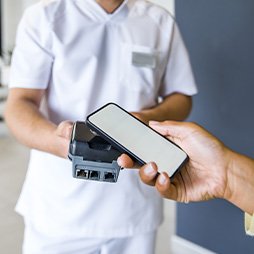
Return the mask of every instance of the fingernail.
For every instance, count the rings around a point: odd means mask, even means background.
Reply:
[[[145,175],[149,176],[153,176],[157,173],[153,166],[151,166],[153,165],[149,163],[144,170]]]
[[[119,156],[117,159],[117,163],[120,167],[121,166],[121,162],[122,162]]]
[[[160,185],[165,185],[165,184],[167,181],[167,179],[164,174],[160,174],[160,177],[159,175],[158,180]]]

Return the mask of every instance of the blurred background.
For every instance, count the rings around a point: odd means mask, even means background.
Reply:
[[[0,0],[1,5],[1,9],[0,13],[1,17],[0,46],[1,50],[0,67],[1,78],[0,95],[0,176],[0,253],[16,254],[21,253],[21,248],[22,244],[24,227],[22,218],[13,211],[23,184],[25,177],[29,155],[29,149],[17,143],[11,136],[2,118],[5,103],[8,92],[8,86],[9,70],[12,52],[15,45],[16,29],[23,12],[25,8],[34,3],[38,2],[38,0]],[[175,231],[175,203],[168,200],[165,204],[165,220],[161,228],[159,233],[156,253],[161,254],[165,254],[170,252],[170,238]],[[152,1],[165,7],[173,14],[174,12],[174,0],[162,0],[160,1]]]
[[[175,16],[189,51],[194,73],[199,89],[199,94],[194,97],[194,105],[192,113],[188,120],[197,122],[202,125],[233,149],[254,158],[254,101],[253,97],[254,91],[254,0],[215,0],[211,1],[197,0],[160,0],[152,1],[164,6]],[[190,204],[176,204],[171,201],[165,201],[165,220],[159,232],[157,248],[157,254],[210,254],[214,253],[229,254],[249,254],[254,253],[254,240],[244,234],[243,212],[222,200]],[[0,43],[1,52],[0,71],[1,75],[0,98],[0,233],[0,253],[16,254],[21,252],[21,248],[23,233],[23,223],[21,217],[13,211],[25,177],[29,153],[28,149],[17,143],[8,132],[2,117],[3,109],[8,91],[7,87],[11,55],[15,42],[15,37],[17,25],[25,8],[38,0],[0,0],[1,6],[0,12],[1,18]]]

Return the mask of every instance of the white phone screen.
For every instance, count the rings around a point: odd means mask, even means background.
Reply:
[[[88,121],[99,133],[97,134],[103,133],[114,142],[116,142],[121,145],[124,149],[137,157],[146,163],[152,161],[157,164],[159,172],[164,171],[168,172],[169,176],[172,176],[174,172],[178,169],[187,158],[187,154],[177,146],[141,122],[124,110],[115,104],[110,103],[100,109],[88,117]]]

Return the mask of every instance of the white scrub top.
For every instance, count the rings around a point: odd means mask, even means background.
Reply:
[[[158,98],[177,92],[192,96],[197,92],[191,69],[187,52],[174,19],[167,11],[151,3],[141,0],[126,1],[112,14],[108,14],[93,0],[44,0],[26,10],[19,26],[12,63],[10,87],[16,87],[36,89],[46,89],[46,100],[45,114],[56,124],[64,120],[84,120],[89,113],[108,102],[115,102],[127,110],[136,111],[156,105]],[[122,170],[117,184],[79,180],[72,177],[71,161],[32,149],[27,175],[16,210],[32,222],[37,230],[50,236],[122,237],[155,230],[162,221],[162,201],[155,189],[142,183],[139,178],[137,170]]]

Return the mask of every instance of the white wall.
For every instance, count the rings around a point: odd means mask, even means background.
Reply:
[[[4,51],[12,49],[14,44],[17,24],[21,15],[22,9],[22,1],[18,0],[4,0],[2,1],[3,13],[3,49]]]
[[[39,0],[2,0],[3,10],[3,29],[4,33],[3,40],[3,50],[6,51],[13,49],[15,42],[16,32],[17,26],[19,22],[23,12],[24,8],[33,3],[37,2]]]

